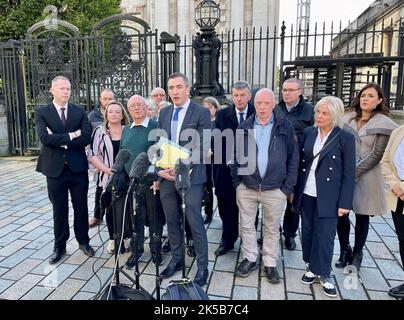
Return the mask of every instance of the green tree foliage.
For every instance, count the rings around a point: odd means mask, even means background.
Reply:
[[[0,0],[0,41],[6,41],[9,39],[21,39],[25,37],[28,28],[34,24],[48,17],[52,13],[44,9],[49,5],[53,5],[58,9],[57,18],[71,23],[79,28],[81,34],[89,34],[95,24],[104,18],[121,12],[120,5],[121,0]]]

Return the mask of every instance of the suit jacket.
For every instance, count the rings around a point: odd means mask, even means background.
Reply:
[[[192,101],[191,101],[186,112],[186,114],[180,129],[180,140],[178,144],[192,151],[191,158],[191,169],[190,182],[193,184],[202,184],[206,182],[206,170],[204,162],[208,164],[209,160],[207,157],[208,149],[210,148],[211,134],[211,127],[210,112],[202,106]],[[175,106],[171,105],[170,106],[163,108],[160,112],[158,121],[159,127],[167,133],[167,137],[171,140],[171,120],[173,115],[174,107]],[[181,135],[185,130],[187,130],[186,134],[187,140],[181,140]],[[193,129],[189,131],[186,129]]]
[[[355,184],[355,165],[356,161],[355,150],[355,140],[352,134],[335,126],[327,140],[329,141],[340,132],[339,136],[334,139],[329,145],[326,141],[325,148],[320,151],[317,168],[315,172],[317,193],[317,204],[318,212],[320,217],[336,217],[338,212],[338,208],[351,209]],[[312,126],[304,129],[301,147],[301,152],[296,199],[297,208],[300,208],[303,193],[313,160],[313,147],[318,134],[318,128]]]
[[[231,173],[230,169],[227,164],[232,158],[234,153],[234,147],[235,146],[231,145],[230,153],[226,156],[226,139],[223,135],[222,140],[222,148],[221,153],[222,155],[221,164],[214,165],[213,169],[213,173],[215,189],[215,194],[221,197],[225,197],[230,195],[232,191],[232,180]],[[233,104],[221,110],[219,110],[216,116],[215,124],[216,128],[222,132],[227,129],[231,130],[235,139],[236,128],[238,128],[239,124],[236,112],[236,108],[234,104]],[[255,113],[255,109],[253,105],[249,104],[246,119]],[[218,138],[214,133],[214,141]],[[217,150],[213,149],[214,152],[218,152]]]
[[[64,127],[55,106],[52,103],[45,106],[40,106],[35,109],[35,122],[37,134],[42,145],[37,164],[36,170],[48,177],[55,178],[60,175],[66,162],[72,172],[84,172],[88,170],[88,163],[85,151],[85,146],[91,142],[91,126],[84,108],[70,103],[68,104],[66,126]],[[81,128],[81,136],[70,141],[68,133],[76,131]],[[62,147],[64,144],[67,148]]]

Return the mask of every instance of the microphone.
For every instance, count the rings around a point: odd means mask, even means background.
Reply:
[[[129,174],[129,178],[132,180],[139,182],[144,179],[145,175],[150,163],[146,152],[141,152],[136,158],[132,164],[131,170],[130,170]]]
[[[131,156],[131,152],[127,149],[121,149],[118,153],[116,157],[115,161],[111,168],[112,174],[107,181],[105,189],[110,190],[112,187],[113,182],[116,174],[122,170],[124,166],[129,160]]]
[[[153,182],[158,180],[158,174],[156,166],[156,164],[158,160],[158,151],[160,150],[159,146],[155,145],[153,145],[148,149],[148,153],[149,159],[152,159],[151,162],[150,166],[149,166],[145,175],[146,175],[146,180],[150,182]]]
[[[181,191],[186,190],[190,188],[190,166],[189,161],[185,161],[181,159],[180,158],[178,162],[175,166],[176,177],[175,182],[175,186],[178,191]]]

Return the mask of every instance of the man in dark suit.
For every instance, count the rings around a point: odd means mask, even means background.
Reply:
[[[69,238],[68,207],[68,192],[70,192],[74,213],[74,232],[80,248],[87,256],[94,256],[94,249],[89,245],[88,226],[88,208],[87,204],[88,184],[88,163],[85,152],[85,146],[90,143],[91,135],[91,127],[84,109],[68,102],[71,94],[71,85],[69,79],[62,76],[58,76],[53,79],[50,91],[54,98],[51,104],[37,108],[35,114],[36,131],[42,145],[37,164],[36,170],[44,174],[47,178],[48,195],[53,207],[54,231],[55,240],[53,253],[49,260],[50,264],[57,263],[66,251],[66,243]]]
[[[228,165],[234,153],[226,154],[226,144],[230,144],[230,150],[233,150],[233,142],[235,139],[236,130],[240,123],[244,122],[249,116],[255,113],[255,109],[253,104],[249,104],[251,97],[251,89],[249,84],[244,81],[237,81],[232,87],[232,96],[233,104],[228,107],[223,109],[218,112],[215,122],[216,129],[220,129],[222,142],[221,150],[214,146],[215,160],[218,152],[221,152],[221,162],[218,164],[214,164],[213,172],[214,176],[215,193],[217,197],[219,213],[223,226],[222,238],[219,246],[215,252],[216,256],[221,256],[229,250],[233,249],[238,237],[239,211],[236,200],[236,192],[233,187],[231,175]],[[224,133],[229,129],[232,133],[233,141],[227,141],[227,137]],[[214,134],[215,145],[218,140],[216,134]]]
[[[194,281],[201,286],[206,284],[208,276],[208,251],[207,238],[203,218],[201,214],[201,209],[203,186],[206,181],[206,169],[203,160],[204,155],[207,156],[207,151],[210,146],[210,132],[211,128],[210,113],[207,109],[189,99],[190,84],[187,77],[180,73],[175,73],[169,76],[168,85],[168,92],[173,104],[161,110],[159,118],[159,128],[165,131],[169,139],[192,151],[191,162],[190,187],[187,191],[185,199],[186,209],[186,218],[189,224],[193,238],[197,259],[197,265],[198,269]],[[166,268],[160,275],[164,279],[172,276],[183,267],[184,256],[183,258],[184,234],[181,224],[182,211],[180,206],[181,202],[180,196],[175,187],[175,168],[164,168],[158,172],[161,178],[160,187],[160,196],[166,218],[168,230],[168,236],[171,246],[172,259]]]

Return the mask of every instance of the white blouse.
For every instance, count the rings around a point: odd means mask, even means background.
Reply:
[[[319,159],[319,155],[313,160],[303,193],[308,195],[312,197],[317,197],[316,179],[315,174]],[[313,148],[313,156],[317,154],[322,149],[328,138],[333,129],[322,139],[321,140],[320,134],[320,130],[318,127],[318,133]]]

